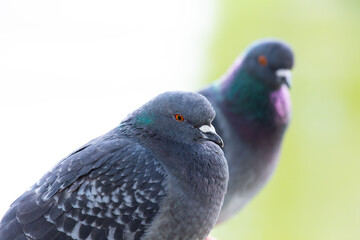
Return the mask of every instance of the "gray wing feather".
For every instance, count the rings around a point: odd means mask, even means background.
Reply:
[[[160,202],[165,196],[165,184],[166,174],[161,164],[145,149],[140,145],[125,139],[111,139],[105,140],[100,138],[91,142],[61,161],[37,183],[14,202],[0,224],[0,240],[25,239],[140,239],[146,229],[158,211]]]

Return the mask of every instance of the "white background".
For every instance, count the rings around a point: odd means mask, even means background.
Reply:
[[[10,204],[58,161],[83,144],[117,126],[128,113],[159,93],[169,90],[197,90],[202,72],[207,71],[202,67],[206,61],[206,51],[214,22],[215,0],[180,0],[100,1],[49,1],[17,1],[1,0],[0,6],[0,219]]]

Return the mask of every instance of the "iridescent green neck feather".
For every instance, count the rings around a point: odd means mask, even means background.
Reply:
[[[263,120],[269,118],[271,108],[269,100],[269,95],[270,91],[268,87],[264,84],[257,80],[252,78],[245,70],[239,69],[237,73],[236,71],[232,76],[228,76],[226,80],[219,86],[221,94],[228,110],[234,114],[240,114],[248,120]]]

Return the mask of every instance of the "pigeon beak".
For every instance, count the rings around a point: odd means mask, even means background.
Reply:
[[[217,144],[221,147],[225,146],[224,145],[222,138],[217,134],[214,127],[210,124],[211,125],[204,125],[200,127],[199,128],[199,129],[203,134],[202,138],[206,140],[211,141]]]
[[[277,81],[281,84],[283,84],[283,83],[287,85],[289,89],[291,88],[292,84],[292,73],[290,69],[278,69],[276,72]]]

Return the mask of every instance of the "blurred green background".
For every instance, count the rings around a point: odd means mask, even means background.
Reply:
[[[204,85],[220,77],[244,48],[255,39],[266,37],[275,37],[283,39],[292,45],[296,55],[296,60],[293,78],[292,100],[293,104],[293,116],[291,124],[286,135],[279,167],[269,183],[242,212],[230,221],[216,228],[212,233],[218,240],[243,239],[257,240],[286,239],[296,240],[341,239],[360,239],[360,63],[360,1],[321,0],[317,1],[303,0],[244,1],[232,0],[219,1],[217,25],[214,31],[213,40],[210,45],[208,59],[208,71],[204,77]]]

